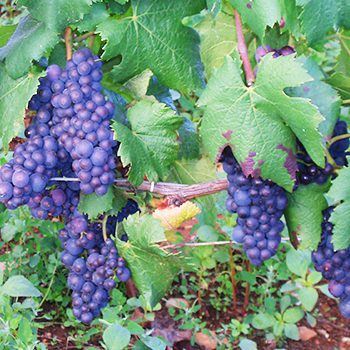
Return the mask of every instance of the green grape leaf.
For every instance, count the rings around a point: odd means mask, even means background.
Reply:
[[[342,73],[336,72],[333,75],[326,80],[328,84],[332,85],[338,92],[343,100],[345,100],[349,101],[350,99],[350,76],[347,76]]]
[[[347,76],[350,76],[350,30],[346,31],[339,32],[338,35],[341,46],[341,49],[340,54],[338,57],[337,62],[335,68],[334,68],[336,72],[342,73]]]
[[[0,60],[5,61],[8,74],[15,79],[21,77],[28,72],[31,66],[31,62],[34,60],[39,60],[49,48],[55,46],[59,39],[57,33],[47,29],[44,23],[38,21],[29,15],[21,19],[15,31],[5,46],[0,49]]]
[[[200,35],[201,40],[200,45],[201,56],[205,69],[206,77],[209,79],[215,69],[220,67],[224,62],[225,55],[231,55],[236,47],[236,33],[234,21],[234,17],[222,12],[221,12],[214,19],[211,14],[207,14],[202,22],[195,25],[194,28]]]
[[[324,116],[325,120],[320,124],[319,129],[325,139],[327,139],[332,136],[334,126],[339,116],[341,101],[335,89],[334,89],[323,81],[325,79],[325,75],[318,65],[310,58],[301,57],[297,59],[304,65],[304,67],[307,71],[315,80],[307,82],[302,85],[303,86],[287,89],[286,91],[290,96],[307,98],[310,99],[313,104],[318,107],[320,113]]]
[[[41,22],[44,23],[47,29],[53,32],[61,32],[68,24],[72,24],[82,19],[84,15],[90,11],[90,5],[92,4],[92,0],[44,0],[44,4],[42,0],[18,0],[18,4],[21,6],[26,6],[32,17]]]
[[[126,90],[128,94],[130,94],[134,99],[139,100],[143,99],[146,95],[150,84],[150,81],[153,75],[152,71],[148,69],[146,69],[146,70],[128,80],[127,82],[123,84],[122,89],[122,90]],[[147,98],[152,99],[152,96]]]
[[[198,45],[199,39],[196,32],[192,29],[184,26],[181,21],[186,16],[190,16],[201,11],[205,5],[205,1],[201,0],[178,0],[175,5],[167,0],[131,0],[132,16],[125,17],[120,19],[111,17],[98,25],[97,29],[105,42],[103,58],[108,59],[121,55],[122,59],[120,64],[115,66],[112,71],[112,76],[116,82],[124,81],[148,68],[152,70],[162,84],[183,91],[192,90],[203,86],[203,74]]]
[[[328,196],[332,205],[338,204],[335,208],[331,215],[330,220],[334,224],[333,231],[333,235],[332,240],[335,250],[346,249],[350,244],[350,218],[349,214],[350,208],[350,167],[345,167],[339,171],[338,176],[334,181],[333,179],[332,185],[328,193]]]
[[[337,29],[342,26],[346,28],[350,28],[350,4],[348,0],[309,0],[304,6],[301,17],[302,26],[310,45],[314,45],[324,39],[328,32],[333,29]]]
[[[194,184],[202,182],[208,182],[216,179],[216,168],[212,162],[206,157],[202,157],[201,159],[185,160],[178,160],[175,162],[171,173],[167,180],[168,181],[173,181],[178,183],[189,184]]]
[[[197,104],[204,108],[204,115],[201,127],[201,133],[204,145],[213,160],[217,159],[224,147],[230,144],[237,160],[241,165],[245,175],[260,175],[264,178],[269,178],[289,191],[293,188],[296,170],[295,149],[295,135],[302,142],[308,153],[319,166],[324,167],[324,153],[322,143],[322,137],[317,128],[324,119],[315,106],[306,99],[286,96],[284,88],[299,86],[311,79],[302,66],[292,55],[274,59],[271,54],[267,54],[260,63],[255,85],[247,88],[241,78],[241,72],[238,65],[228,56],[223,66],[213,75]]]
[[[337,62],[334,68],[334,72],[331,77],[327,79],[327,82],[332,85],[336,89],[337,89],[341,97],[345,100],[350,101],[350,31],[343,31],[340,33],[338,33],[339,40],[341,45],[341,49],[340,54],[337,59]],[[349,102],[346,103],[349,104]]]
[[[106,6],[104,3],[96,3],[91,6],[91,10],[84,16],[82,20],[77,23],[77,27],[80,32],[86,32],[93,31],[95,30],[97,25],[107,19],[109,16]]]
[[[155,242],[157,242],[165,240],[164,229],[161,227],[160,222],[149,215],[142,215],[136,214],[123,221],[124,229],[128,236],[128,243],[117,239],[117,245],[118,251],[125,260],[131,271],[133,280],[140,293],[152,308],[159,302],[171,285],[175,276],[183,269],[187,270],[193,268],[184,256],[171,254],[160,248]]]
[[[321,224],[323,220],[323,216],[322,211],[328,207],[327,202],[323,195],[329,185],[327,184],[321,186],[316,184],[311,184],[306,186],[301,186],[294,192],[292,194],[288,194],[288,206],[285,212],[285,217],[290,234],[296,233],[301,239],[301,248],[307,248],[316,249],[320,240],[321,234]]]
[[[114,194],[112,186],[110,186],[107,193],[103,196],[99,196],[94,193],[87,195],[81,194],[78,208],[80,212],[87,214],[90,220],[94,220],[100,215],[109,211],[113,209],[114,199]]]
[[[161,103],[147,100],[142,100],[128,110],[128,119],[130,123],[130,129],[126,126],[117,122],[112,123],[115,131],[115,139],[121,142],[118,152],[124,166],[131,166],[128,176],[129,181],[136,186],[141,184],[145,175],[151,181],[158,181],[166,177],[172,164],[177,158],[178,151],[177,136],[176,132],[183,122],[182,118],[176,115],[175,112]]]
[[[8,40],[14,32],[16,28],[16,25],[10,25],[6,26],[0,26],[0,47],[4,46]]]
[[[35,94],[39,83],[38,79],[41,74],[37,73],[30,73],[18,79],[14,80],[8,75],[4,65],[0,63],[0,115],[2,116],[0,119],[0,135],[4,149],[8,150],[8,143],[13,137],[17,136],[20,131],[24,129],[24,125],[23,120],[26,107],[31,96]]]
[[[196,124],[187,118],[184,118],[183,124],[179,129],[179,139],[180,143],[179,158],[188,159],[192,159],[199,158],[200,154],[200,146],[199,133],[198,135]]]
[[[297,14],[295,0],[256,0],[252,1],[230,0],[230,2],[238,11],[241,15],[243,22],[248,24],[252,31],[260,37],[260,39],[263,39],[265,33],[266,27],[273,27],[275,23],[279,23],[283,17],[285,23],[283,29],[287,29],[292,32],[296,31],[297,24]]]

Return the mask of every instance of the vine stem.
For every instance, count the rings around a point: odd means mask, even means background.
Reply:
[[[346,134],[339,135],[334,137],[329,140],[328,145],[330,146],[334,143],[338,141],[343,139],[350,138],[350,133],[346,133]]]
[[[248,56],[248,51],[243,32],[242,25],[241,17],[237,10],[234,9],[235,23],[236,27],[237,39],[237,48],[241,57],[246,77],[247,87],[252,86],[255,80],[255,76]]]
[[[174,244],[163,246],[160,248],[166,249],[171,248],[173,249],[185,247],[189,247],[208,246],[229,245],[233,245],[233,241],[217,241],[215,242],[207,242],[189,243],[182,243]]]
[[[350,104],[350,99],[345,99],[347,100],[343,100],[343,104]]]
[[[89,32],[87,33],[86,33],[80,36],[75,37],[74,40],[76,42],[80,42],[85,40],[92,36],[94,36],[94,32]]]
[[[66,48],[66,57],[67,61],[72,59],[72,29],[69,27],[68,26],[65,30],[64,35],[65,44]]]
[[[161,182],[157,183],[145,181],[139,186],[135,188],[127,179],[116,179],[114,182],[117,187],[122,188],[131,192],[140,191],[146,191],[171,198],[173,203],[178,205],[188,200],[207,195],[216,193],[227,189],[228,184],[226,179],[211,181],[211,182],[188,185],[182,184]],[[55,177],[50,179],[53,181],[80,182],[78,178],[59,177]]]

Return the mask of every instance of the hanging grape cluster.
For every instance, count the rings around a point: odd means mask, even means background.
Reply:
[[[109,217],[105,229],[100,223],[89,222],[86,216],[79,213],[77,209],[81,192],[85,194],[95,193],[100,196],[106,194],[114,179],[114,171],[116,167],[115,154],[116,143],[113,138],[113,132],[110,127],[110,121],[114,113],[114,106],[102,93],[102,62],[87,49],[83,48],[75,52],[63,70],[57,65],[48,66],[46,77],[41,78],[37,92],[30,100],[28,108],[34,116],[30,125],[25,132],[27,139],[24,143],[17,146],[11,160],[0,168],[0,200],[8,209],[15,209],[23,205],[28,205],[34,217],[42,220],[55,217],[62,217],[66,227],[58,233],[62,246],[61,262],[69,269],[68,286],[72,291],[72,303],[74,316],[85,324],[91,323],[109,301],[109,291],[116,286],[116,279],[125,282],[130,278],[130,271],[125,265],[125,261],[119,255],[112,238],[115,231],[116,224],[139,210],[137,203],[129,199],[126,205],[116,217]],[[81,181],[69,182],[55,181],[55,177],[76,177]]]

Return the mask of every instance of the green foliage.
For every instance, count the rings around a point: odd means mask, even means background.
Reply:
[[[128,242],[123,242],[117,239],[117,246],[120,253],[127,261],[131,270],[135,284],[141,294],[147,302],[151,309],[159,302],[161,298],[170,286],[175,276],[183,269],[188,270],[190,267],[187,261],[183,256],[176,254],[171,254],[160,248],[155,242],[163,241],[165,238],[163,229],[160,225],[159,221],[149,216],[140,216],[137,213],[128,219],[123,223],[125,231],[128,235]]]
[[[322,186],[315,184],[305,186],[301,186],[294,192],[288,195],[288,206],[285,212],[288,228],[291,236],[300,237],[302,247],[307,248],[316,249],[321,236],[321,224],[323,220],[323,216],[322,211],[327,208],[328,205],[323,193],[329,188],[327,184]]]
[[[223,12],[219,12],[215,19],[211,14],[207,14],[201,22],[193,26],[197,30],[201,38],[201,56],[205,69],[206,77],[209,79],[215,70],[224,64],[224,56],[232,54],[236,47],[236,33],[233,16]]]
[[[7,149],[9,141],[20,132],[24,129],[23,120],[24,111],[30,98],[36,91],[38,84],[38,79],[41,74],[36,72],[30,73],[18,79],[12,79],[7,73],[3,64],[0,63],[0,115],[2,116],[0,119],[0,135],[4,148]]]
[[[325,38],[326,34],[334,28],[338,28],[343,26],[350,29],[350,3],[346,0],[326,0],[322,1],[314,0],[309,0],[304,6],[301,15],[301,19],[302,25],[310,45],[315,45]]]
[[[172,162],[177,158],[178,146],[176,143],[176,131],[182,123],[182,119],[176,115],[173,111],[161,103],[143,100],[128,110],[128,118],[131,128],[117,122],[113,124],[116,139],[121,142],[118,152],[124,166],[131,165],[130,171],[128,175],[129,181],[136,186],[140,184],[145,176],[151,181],[157,181],[164,178],[168,174]]]
[[[109,18],[98,25],[98,31],[107,43],[104,48],[105,52],[103,56],[106,60],[121,54],[123,61],[112,69],[112,77],[117,82],[125,80],[149,68],[155,73],[162,83],[170,87],[184,91],[202,87],[203,80],[198,47],[198,39],[196,34],[192,29],[184,27],[181,21],[184,17],[193,15],[201,10],[204,6],[204,0],[196,0],[189,2],[185,0],[178,0],[175,7],[166,0],[150,0],[146,1],[131,0],[132,14],[121,19]],[[162,22],[158,21],[160,13],[162,17]]]
[[[79,211],[88,215],[89,219],[94,220],[101,214],[109,211],[113,209],[115,203],[114,200],[114,190],[110,187],[107,193],[102,196],[98,196],[94,193],[87,195],[82,195],[80,199],[79,206]]]
[[[340,171],[338,176],[333,182],[328,194],[332,202],[332,204],[336,204],[340,202],[340,204],[336,207],[331,215],[330,221],[334,224],[332,241],[336,250],[342,249],[346,249],[350,245],[349,218],[348,214],[350,207],[350,197],[349,176],[350,168],[345,168]]]
[[[284,28],[287,29],[294,34],[297,24],[297,10],[295,6],[295,0],[258,0],[248,3],[237,0],[230,0],[230,3],[238,10],[242,17],[243,21],[247,23],[252,30],[262,39],[265,33],[266,27],[273,27],[275,23],[279,23],[282,18],[284,18],[286,24]]]

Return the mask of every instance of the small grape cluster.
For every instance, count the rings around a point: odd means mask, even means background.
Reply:
[[[298,169],[298,182],[304,185],[307,185],[311,183],[315,183],[320,185],[325,183],[334,172],[334,167],[330,163],[326,162],[325,168],[321,168],[316,165],[306,151],[302,145],[298,143],[299,152],[297,153]],[[347,165],[346,157],[349,144],[349,138],[334,142],[330,147],[329,152],[336,163],[336,164],[340,166]],[[347,125],[344,121],[338,120],[335,125],[332,137],[342,135],[347,133]]]
[[[312,259],[316,270],[322,273],[322,276],[329,281],[328,288],[331,294],[340,300],[339,308],[342,315],[346,318],[350,318],[350,248],[335,251],[332,242],[332,237],[333,225],[329,220],[331,214],[334,208],[329,206],[323,213],[322,231],[321,240],[316,251],[312,252]]]
[[[347,161],[346,156],[350,154],[349,152],[346,152],[350,146],[350,142],[349,138],[344,138],[346,139],[339,140],[333,143],[329,148],[329,152],[332,157],[338,166],[347,166]],[[333,134],[332,137],[343,135],[348,133],[347,125],[346,121],[338,120],[334,128]]]
[[[266,45],[264,46],[260,46],[256,49],[255,56],[256,61],[259,63],[264,56],[269,53],[273,53],[273,58],[276,58],[280,56],[285,56],[290,55],[295,53],[295,50],[290,46],[285,46],[279,49],[274,49],[269,46],[270,45]]]
[[[108,238],[104,242],[102,232],[102,227],[100,223],[89,223],[86,217],[82,214],[76,213],[71,220],[59,234],[59,238],[64,249],[61,255],[61,260],[65,266],[69,269],[68,282],[68,287],[73,291],[72,296],[73,315],[85,324],[91,323],[94,318],[98,316],[102,308],[106,306],[109,300],[109,291],[116,286],[115,276],[121,281],[127,281],[130,277],[130,271],[125,265],[124,259],[120,257],[113,241],[109,236],[111,231],[107,230]]]
[[[334,169],[330,163],[326,163],[325,168],[321,168],[316,165],[301,144],[298,144],[299,152],[297,153],[298,177],[298,183],[305,185],[312,184],[310,183],[315,183],[319,185],[324,184],[329,178],[332,174]]]
[[[117,221],[120,222],[127,218],[130,215],[132,215],[139,211],[139,207],[137,203],[133,200],[129,198],[127,201],[126,205],[124,206],[118,214],[117,217]]]
[[[238,243],[243,243],[243,248],[253,265],[259,265],[264,261],[276,254],[279,245],[281,241],[281,233],[284,228],[284,223],[280,220],[287,205],[287,198],[283,189],[269,180],[263,180],[259,178],[246,177],[243,173],[241,168],[235,159],[230,148],[227,147],[223,153],[223,167],[229,183],[228,190],[229,195],[226,204],[227,210],[232,213],[237,213],[237,225],[234,229],[232,235],[232,239]]]

